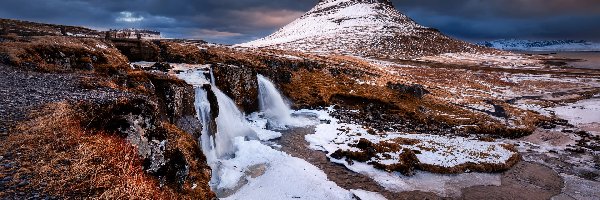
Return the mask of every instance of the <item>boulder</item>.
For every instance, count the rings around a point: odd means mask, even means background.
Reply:
[[[216,80],[215,81],[216,86],[228,96],[233,99],[237,106],[246,113],[254,112],[259,110],[258,95],[258,88],[257,73],[252,69],[247,67],[230,65],[216,64],[213,67],[213,73]]]
[[[418,84],[408,85],[397,83],[387,83],[387,87],[402,94],[407,94],[417,98],[422,98],[426,95],[431,93],[421,85]]]

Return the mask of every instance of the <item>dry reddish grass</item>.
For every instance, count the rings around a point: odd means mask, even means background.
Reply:
[[[120,138],[111,135],[95,132],[86,131],[81,125],[78,116],[70,105],[66,103],[55,103],[32,115],[33,119],[19,125],[13,133],[0,146],[0,154],[5,155],[10,154],[15,155],[14,160],[20,167],[13,177],[31,176],[29,180],[31,184],[18,190],[27,192],[42,189],[44,193],[61,198],[131,199],[163,199],[184,198],[175,190],[168,187],[159,187],[158,181],[152,177],[144,173],[141,161],[138,157],[135,149]],[[10,184],[18,184],[17,181]]]
[[[112,74],[129,70],[128,59],[117,50],[110,42],[106,42],[101,39],[54,36],[37,36],[35,37],[21,38],[15,41],[3,42],[0,48],[0,55],[5,55],[8,59],[9,64],[16,66],[26,67],[45,72],[67,72],[80,69],[85,69],[88,64],[92,64],[96,72],[107,73]],[[68,59],[68,64],[62,63]]]

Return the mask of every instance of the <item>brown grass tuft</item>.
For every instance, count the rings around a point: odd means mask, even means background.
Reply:
[[[168,187],[161,187],[156,179],[144,173],[142,166],[142,162],[137,155],[135,148],[119,137],[99,132],[92,132],[84,130],[81,126],[78,116],[70,105],[66,103],[54,103],[46,107],[39,112],[32,114],[33,119],[20,124],[16,129],[0,146],[2,155],[13,155],[16,162],[20,167],[12,177],[29,177],[30,184],[24,187],[20,187],[14,191],[5,191],[5,193],[38,191],[58,198],[88,198],[111,199],[164,199],[179,198],[177,191]],[[14,179],[10,184],[14,185],[19,183]]]

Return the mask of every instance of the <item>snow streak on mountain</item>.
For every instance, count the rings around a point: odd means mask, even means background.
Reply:
[[[419,25],[405,15],[396,10],[390,0],[321,0],[316,6],[301,17],[271,35],[261,39],[238,45],[245,47],[262,47],[318,53],[322,52],[381,58],[403,58],[457,52],[472,52],[482,48],[462,41],[455,40],[443,35],[437,30]]]

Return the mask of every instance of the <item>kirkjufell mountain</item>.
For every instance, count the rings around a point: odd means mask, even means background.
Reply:
[[[443,53],[472,52],[482,49],[481,47],[457,40],[444,35],[437,30],[420,25],[396,9],[390,0],[320,0],[318,4],[304,15],[272,34],[264,38],[238,45],[244,47],[262,47],[307,52],[322,52],[381,58],[401,58],[434,55]]]

